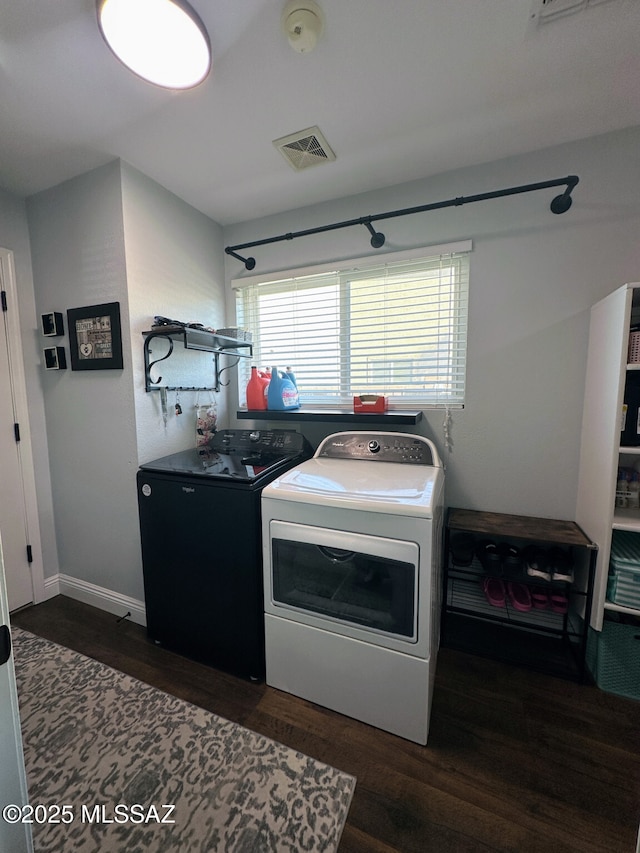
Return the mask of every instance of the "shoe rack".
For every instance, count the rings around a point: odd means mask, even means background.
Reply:
[[[575,522],[450,508],[445,525],[443,595],[441,645],[524,666],[576,681],[584,681],[587,634],[591,611],[597,552],[597,547]],[[572,566],[573,582],[543,580],[528,576],[526,562],[520,557],[535,545],[544,553],[558,548],[568,556]],[[510,582],[525,588],[525,596],[546,588],[557,600],[566,602],[566,607],[533,607],[522,609],[507,592],[503,606],[496,606],[485,592],[486,577],[499,578],[506,588]],[[460,533],[472,543],[471,561],[454,559],[451,544],[460,540]],[[481,559],[482,543],[493,542],[506,557],[489,565]]]

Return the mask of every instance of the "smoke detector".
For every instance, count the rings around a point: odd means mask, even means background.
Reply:
[[[282,18],[282,27],[292,48],[299,53],[308,53],[313,50],[324,30],[324,15],[317,3],[313,0],[289,0],[283,11]]]
[[[279,150],[294,170],[299,171],[318,164],[334,161],[336,156],[317,126],[304,130],[273,141],[274,146]]]

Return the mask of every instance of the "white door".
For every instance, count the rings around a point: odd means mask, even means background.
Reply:
[[[0,290],[2,294],[2,309],[0,323],[0,462],[2,473],[2,489],[0,493],[0,532],[4,545],[4,560],[10,611],[38,600],[34,593],[34,559],[37,563],[39,577],[43,576],[39,540],[39,529],[35,504],[35,485],[33,481],[31,450],[19,336],[20,332],[15,281],[11,253],[0,248]]]
[[[33,847],[30,825],[20,821],[22,807],[28,802],[27,784],[24,763],[13,658],[10,652],[9,613],[2,556],[2,549],[0,544],[0,850],[15,853],[32,853]]]

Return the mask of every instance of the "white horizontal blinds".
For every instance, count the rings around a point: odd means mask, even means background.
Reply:
[[[276,366],[283,371],[288,366],[292,368],[300,387],[304,389],[304,404],[330,402],[336,405],[340,398],[339,389],[341,320],[340,285],[337,272],[254,285],[239,292],[240,317],[242,325],[253,331],[253,364],[266,368]]]
[[[350,275],[347,281],[350,297],[350,380],[354,393],[383,390],[398,404],[411,401],[452,404],[463,402],[466,343],[466,312],[468,288],[468,265],[465,257],[448,255],[429,261],[411,261]],[[460,285],[464,266],[464,289]]]
[[[468,252],[445,254],[429,258],[398,261],[360,269],[335,271],[249,285],[238,291],[238,323],[254,332],[254,364],[293,368],[304,405],[351,405],[354,394],[386,393],[393,405],[461,405],[464,399],[468,288]],[[245,364],[241,381],[241,403],[250,365]]]

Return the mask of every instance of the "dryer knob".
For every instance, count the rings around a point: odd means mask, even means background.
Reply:
[[[377,440],[372,440],[368,442],[368,448],[371,453],[378,453],[380,449],[380,446]]]

